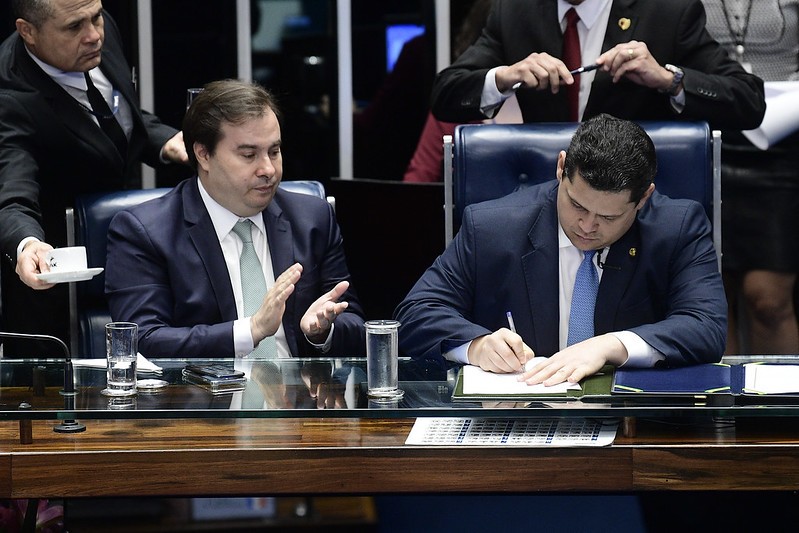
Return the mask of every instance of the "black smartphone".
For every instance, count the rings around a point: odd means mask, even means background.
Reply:
[[[245,376],[244,372],[232,368],[221,364],[197,365],[190,364],[186,366],[186,370],[187,370],[196,374],[218,378],[241,378]]]

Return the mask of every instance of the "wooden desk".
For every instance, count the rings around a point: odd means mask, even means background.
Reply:
[[[33,444],[19,444],[19,423],[0,421],[0,498],[119,496],[262,495],[324,494],[329,495],[432,492],[464,493],[485,492],[700,490],[796,490],[799,486],[799,421],[792,418],[739,419],[700,423],[690,420],[638,421],[637,437],[618,437],[612,447],[556,449],[492,447],[420,447],[404,445],[414,419],[305,418],[301,419],[86,420],[87,432],[75,434],[54,434],[52,420],[33,420]]]

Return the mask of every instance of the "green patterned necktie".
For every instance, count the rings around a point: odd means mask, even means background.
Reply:
[[[262,266],[257,256],[252,240],[252,221],[245,219],[236,223],[232,230],[241,240],[243,244],[240,260],[241,285],[243,300],[243,312],[245,317],[251,317],[261,306],[267,291]],[[252,358],[275,358],[277,354],[277,348],[274,336],[270,336],[262,340],[247,357]]]

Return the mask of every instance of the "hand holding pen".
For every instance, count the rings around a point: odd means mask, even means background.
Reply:
[[[570,71],[568,72],[573,76],[593,71],[601,67],[601,65],[597,64],[590,65],[586,65]],[[516,82],[512,87],[513,90],[516,90],[522,86],[522,82]]]
[[[501,373],[518,373],[520,368],[529,360],[533,358],[534,354],[530,347],[526,345],[520,336],[510,329],[504,327],[490,333],[473,339],[469,345],[467,352],[467,358],[469,363],[490,372]],[[515,328],[512,324],[512,316],[508,324]]]

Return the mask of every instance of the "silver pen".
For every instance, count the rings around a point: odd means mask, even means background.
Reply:
[[[512,314],[509,310],[508,312],[507,310],[506,315],[510,331],[517,334]],[[527,366],[523,363],[521,367],[520,373],[524,373],[525,371],[525,366]]]

